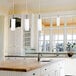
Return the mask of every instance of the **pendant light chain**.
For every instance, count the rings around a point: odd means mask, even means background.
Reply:
[[[13,10],[12,8],[13,12],[13,18],[11,20],[11,31],[15,31],[16,25],[16,19],[14,17],[14,0],[13,1]]]
[[[57,26],[60,26],[60,18],[58,14],[57,19]]]
[[[14,17],[14,7],[15,9],[14,4],[14,0],[13,1],[13,19]]]
[[[25,31],[29,31],[29,20],[28,15],[27,4],[27,0],[25,2],[26,6],[26,10],[25,8],[26,12],[26,16],[25,14],[26,18],[24,20],[24,25]]]
[[[27,0],[26,0],[25,4],[26,2],[26,14],[27,12]]]
[[[27,4],[27,0],[26,1],[26,19],[28,19],[28,13]]]
[[[41,31],[42,29],[42,20],[40,14],[40,0],[39,1],[39,10],[38,15],[39,13],[38,20],[38,26],[37,24],[38,28],[38,31]]]
[[[39,1],[39,16],[40,14],[40,0]]]

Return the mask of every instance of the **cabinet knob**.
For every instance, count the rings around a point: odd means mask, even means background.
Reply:
[[[47,70],[46,68],[45,70]]]
[[[36,74],[34,73],[33,73],[33,76]]]

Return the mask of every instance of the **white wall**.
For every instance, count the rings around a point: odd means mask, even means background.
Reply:
[[[3,55],[4,51],[3,53],[4,49],[4,16],[0,16],[0,61],[3,57]]]
[[[8,29],[8,47],[7,54],[10,55],[21,55],[21,27],[17,27],[15,30],[16,31],[11,31],[10,24],[10,22],[9,21]],[[17,17],[21,18],[20,15],[15,15],[15,17]],[[9,19],[7,20],[11,21],[10,20],[12,16],[9,16]]]
[[[21,28],[19,26],[18,29],[17,27],[15,31],[11,31],[9,27],[9,30],[8,33],[9,31],[8,36],[8,54],[11,55],[20,55],[21,51],[21,29],[20,31]]]

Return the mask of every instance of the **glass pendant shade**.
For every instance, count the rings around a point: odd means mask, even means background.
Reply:
[[[16,19],[12,18],[11,21],[11,31],[14,31],[16,27]]]
[[[39,16],[37,24],[38,28],[38,31],[41,31],[42,29],[42,19],[39,17],[41,16]]]
[[[60,26],[60,17],[57,17],[57,26]]]
[[[25,31],[29,31],[29,19],[25,18],[27,19],[24,19],[24,25]]]

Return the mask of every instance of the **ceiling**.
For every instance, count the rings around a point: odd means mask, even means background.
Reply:
[[[76,0],[27,0],[27,10],[26,9],[26,0],[0,0],[0,11],[3,10],[5,10],[9,12],[12,10],[13,10],[13,1],[14,3],[14,10],[19,12],[16,13],[22,12],[26,13],[24,12],[28,11],[30,13],[41,13],[42,18],[43,17],[47,17],[45,16],[50,17],[50,13],[55,12],[71,11],[76,11]],[[50,26],[50,20],[48,20],[44,19],[43,21],[43,25],[48,26]],[[68,24],[68,25],[75,24],[76,24],[76,18],[74,19],[72,20],[74,21],[70,21],[69,19]],[[56,20],[55,18],[53,25],[56,26]],[[61,25],[64,25],[64,23],[62,19],[61,20]],[[40,4],[40,9],[39,7]],[[49,14],[44,14],[47,13]],[[73,12],[72,13],[73,15]],[[75,13],[76,15],[76,12]]]
[[[68,26],[76,26],[76,16],[74,17],[67,17],[67,23],[66,21],[67,25]],[[43,19],[42,22],[43,26],[48,27],[46,28],[50,27],[51,23],[50,24],[50,19]],[[52,26],[54,27],[55,26],[56,28],[57,25],[56,18],[52,18],[51,21],[52,19]],[[60,18],[60,26],[63,27],[64,27],[64,18]]]
[[[67,11],[76,10],[76,0],[40,0],[40,13],[54,12],[65,11]],[[15,10],[20,10],[21,11],[26,10],[26,2],[25,4],[26,0],[4,0],[0,0],[0,9],[4,9],[8,10],[12,9],[13,5],[13,1],[14,1],[15,6]],[[27,0],[27,8],[28,10],[26,11],[34,13],[39,13],[39,0]]]

